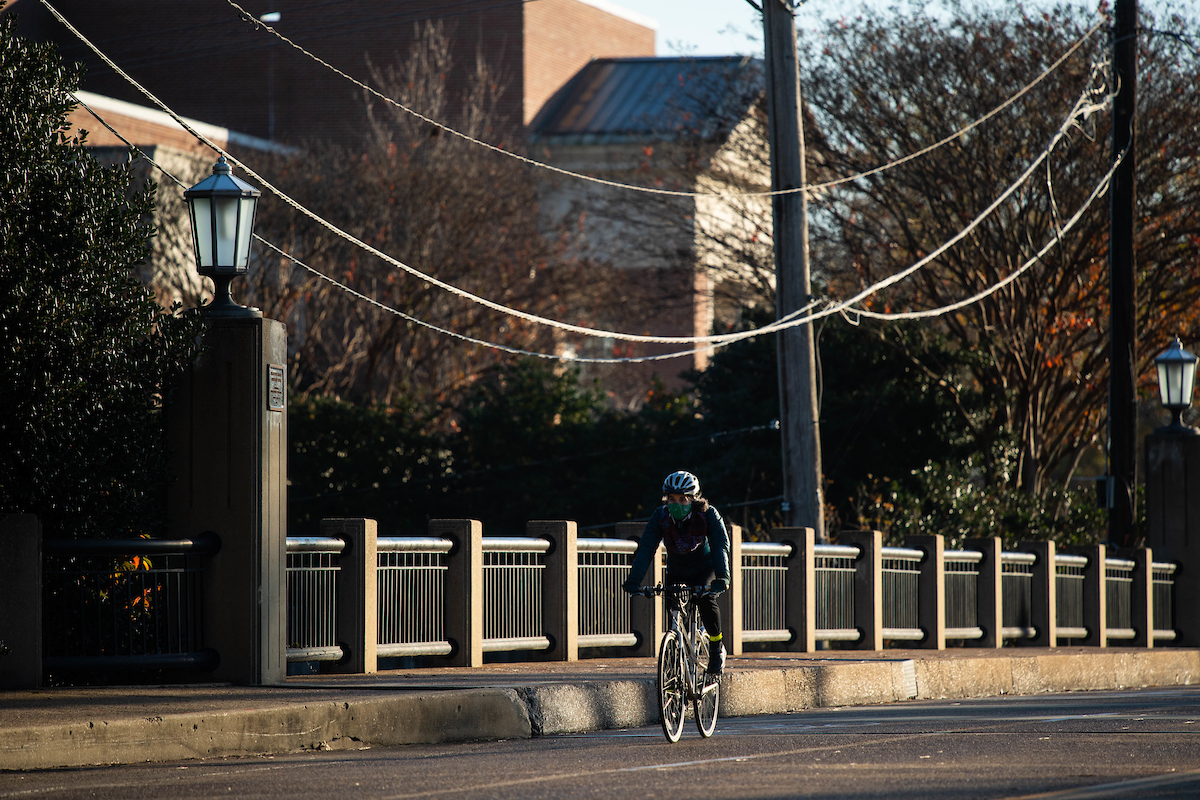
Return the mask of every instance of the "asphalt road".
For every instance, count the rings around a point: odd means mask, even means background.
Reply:
[[[1062,694],[963,701],[925,701],[721,720],[716,737],[703,741],[690,723],[680,744],[668,744],[657,727],[497,742],[371,749],[359,751],[0,774],[0,798],[105,798],[316,797],[355,800],[362,798],[684,798],[700,800],[723,798],[1054,798],[1058,800],[1119,797],[1200,798],[1200,687],[1154,690]]]

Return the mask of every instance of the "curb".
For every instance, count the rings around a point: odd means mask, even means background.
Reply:
[[[324,750],[360,749],[373,746],[506,739],[652,725],[658,721],[654,679],[597,681],[508,688],[452,690],[322,702],[213,713],[189,713],[107,721],[93,720],[67,726],[36,726],[0,730],[0,769],[21,770]],[[1200,650],[1149,650],[1145,651],[851,661],[831,659],[824,663],[781,669],[751,669],[728,672],[722,679],[721,716],[739,716],[793,712],[813,708],[890,703],[910,699],[948,699],[1192,684],[1200,682]]]

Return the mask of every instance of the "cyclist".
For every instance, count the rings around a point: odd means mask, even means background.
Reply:
[[[631,592],[639,588],[660,543],[665,543],[667,556],[666,583],[690,586],[708,585],[713,593],[697,599],[700,615],[710,639],[708,673],[719,674],[723,672],[726,654],[722,639],[721,618],[716,596],[728,588],[730,563],[729,535],[721,515],[701,496],[699,479],[690,472],[678,471],[667,476],[662,486],[663,502],[651,515],[634,556],[624,589]],[[677,601],[673,597],[668,601],[674,605]]]

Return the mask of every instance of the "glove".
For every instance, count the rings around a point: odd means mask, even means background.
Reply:
[[[628,593],[633,594],[638,593],[640,589],[640,583],[631,579],[627,579],[623,585],[624,590]]]
[[[726,591],[728,587],[726,579],[716,578],[709,584],[709,591],[718,595]]]

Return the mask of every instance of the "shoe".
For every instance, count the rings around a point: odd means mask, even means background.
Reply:
[[[724,669],[726,658],[726,652],[722,641],[710,644],[709,661],[707,669],[708,673],[716,675],[722,674]]]

